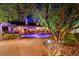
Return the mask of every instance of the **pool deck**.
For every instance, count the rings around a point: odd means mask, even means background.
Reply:
[[[44,45],[42,44],[45,39],[46,38],[27,38],[25,39],[20,39],[14,40],[0,41],[0,56],[45,56],[46,54]]]

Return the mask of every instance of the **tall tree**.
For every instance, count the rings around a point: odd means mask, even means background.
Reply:
[[[16,19],[18,15],[17,13],[16,6],[15,4],[0,4],[0,22],[6,22],[11,21]]]

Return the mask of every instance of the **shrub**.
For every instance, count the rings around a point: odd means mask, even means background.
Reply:
[[[64,44],[73,45],[75,44],[76,40],[74,36],[74,34],[68,34],[64,39]]]
[[[74,35],[77,41],[79,42],[79,33],[75,33]]]
[[[18,36],[14,34],[3,34],[3,39],[6,40],[16,39]]]

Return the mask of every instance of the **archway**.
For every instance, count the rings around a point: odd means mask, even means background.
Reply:
[[[1,23],[0,26],[0,33],[11,33],[11,24],[7,23]]]
[[[8,28],[9,30],[8,26],[2,25],[2,32],[4,33],[8,33]]]

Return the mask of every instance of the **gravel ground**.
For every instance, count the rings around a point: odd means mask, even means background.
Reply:
[[[63,56],[79,56],[79,44],[77,44],[73,46],[65,45],[63,45],[62,51],[61,51]]]

